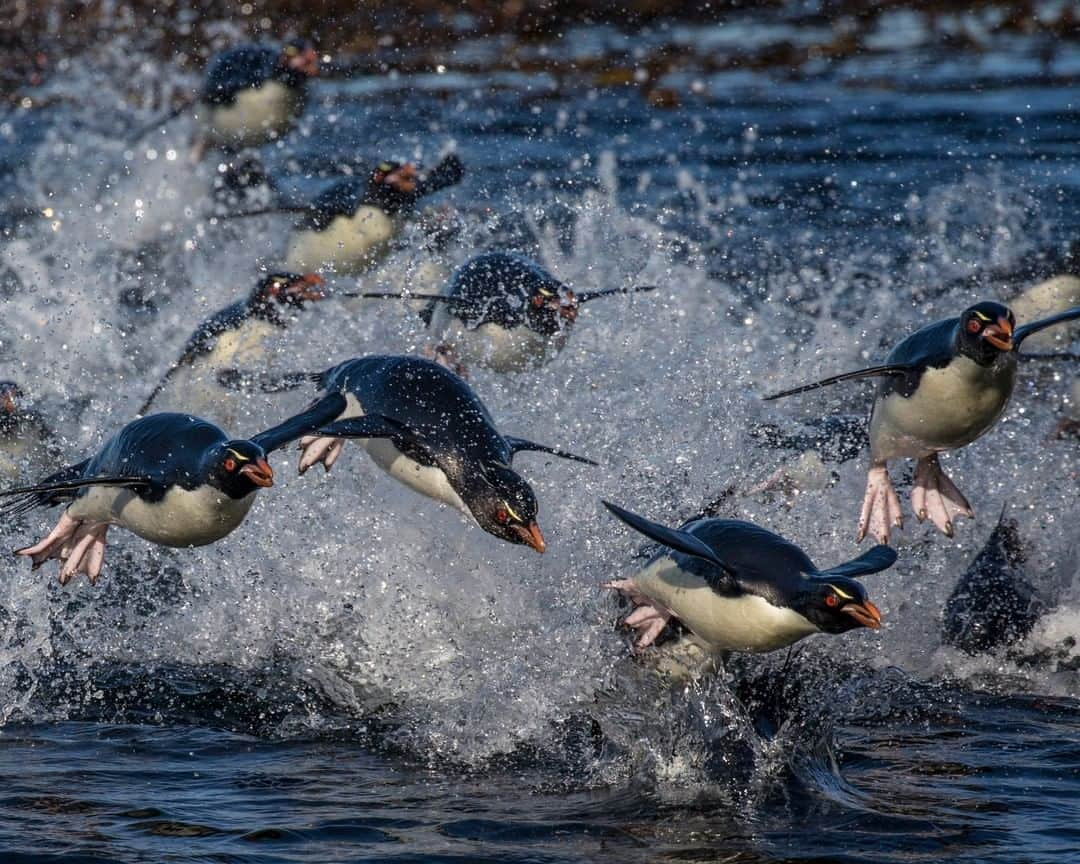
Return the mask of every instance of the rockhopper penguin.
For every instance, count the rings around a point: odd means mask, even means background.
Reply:
[[[961,315],[926,326],[899,342],[886,358],[886,364],[832,377],[766,397],[772,400],[844,381],[875,377],[880,379],[872,408],[870,423],[871,464],[857,535],[860,542],[868,533],[883,543],[889,543],[891,527],[902,527],[903,519],[898,497],[887,473],[887,460],[897,458],[917,458],[911,508],[920,522],[929,517],[946,536],[953,536],[955,516],[974,516],[970,504],[944,472],[937,454],[968,445],[993,427],[1005,409],[1014,388],[1018,351],[1026,338],[1050,326],[1080,318],[1080,307],[1016,328],[1013,311],[998,302],[984,301],[967,308]]]

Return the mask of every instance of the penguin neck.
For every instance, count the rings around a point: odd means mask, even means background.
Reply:
[[[411,211],[416,204],[417,198],[416,193],[403,193],[383,183],[369,183],[359,206],[367,206],[376,207],[384,212],[389,216],[393,216]]]
[[[956,329],[956,334],[954,338],[954,349],[957,355],[966,357],[981,367],[990,367],[1009,354],[996,348],[980,337],[975,338],[969,337],[958,322]]]
[[[283,329],[287,326],[286,320],[279,310],[279,305],[275,301],[257,293],[252,296],[247,305],[247,317],[265,321]]]

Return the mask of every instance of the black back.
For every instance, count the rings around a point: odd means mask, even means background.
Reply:
[[[191,415],[176,413],[158,413],[132,421],[106,442],[98,453],[84,464],[82,477],[142,477],[150,481],[150,489],[139,496],[151,500],[159,500],[171,486],[178,485],[186,489],[194,489],[204,482],[203,465],[207,452],[212,448],[229,440],[225,432],[213,424]]]
[[[302,73],[290,69],[282,60],[282,50],[279,46],[260,44],[245,44],[223,51],[213,59],[207,71],[201,97],[204,102],[213,105],[231,105],[241,91],[260,87],[268,81],[276,80],[292,88],[302,88],[307,80]]]
[[[446,470],[448,464],[485,464],[495,462],[510,466],[512,449],[499,433],[489,412],[465,381],[439,364],[419,357],[375,355],[348,361],[324,373],[319,383],[328,392],[352,392],[368,414],[377,414],[405,427],[415,434],[416,442],[394,438],[395,445],[422,464],[432,464],[432,455],[438,453],[440,467]],[[416,443],[430,450],[431,454],[409,452]]]
[[[929,368],[945,368],[956,356],[958,317],[954,317],[925,326],[905,338],[892,349],[885,360],[886,365],[910,365],[911,371],[904,375],[887,376],[880,379],[878,386],[878,397],[882,398],[896,391],[905,397],[911,396],[917,388],[924,372]]]
[[[437,305],[446,305],[448,312],[472,329],[487,323],[494,323],[508,329],[526,325],[543,332],[542,325],[529,300],[542,289],[556,296],[565,290],[565,286],[535,261],[519,253],[502,251],[492,251],[475,256],[456,270],[443,292],[444,296],[455,298],[452,302],[432,301],[420,314],[425,324],[430,326]]]
[[[801,548],[780,536],[746,521],[714,518],[691,521],[680,528],[701,540],[714,550],[730,572],[702,558],[669,549],[662,549],[652,560],[667,557],[673,558],[680,568],[704,579],[714,591],[723,596],[738,596],[748,592],[763,597],[775,606],[789,606],[794,598],[804,587],[803,575],[814,575],[819,571]]]

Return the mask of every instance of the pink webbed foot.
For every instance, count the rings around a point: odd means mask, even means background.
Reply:
[[[424,356],[445,367],[463,379],[468,378],[468,368],[455,356],[452,344],[444,342],[434,346],[428,346],[423,349]]]
[[[631,579],[606,582],[602,587],[616,590],[628,597],[636,607],[634,611],[624,619],[623,624],[635,630],[638,634],[638,639],[635,645],[636,649],[643,649],[653,644],[673,617],[673,613],[661,604],[644,594]]]
[[[868,473],[866,490],[859,521],[857,536],[857,542],[861,542],[869,533],[882,544],[889,544],[891,527],[903,528],[903,518],[899,500],[888,474],[885,461],[872,465]]]
[[[16,554],[31,558],[34,570],[53,557],[62,561],[59,573],[59,582],[65,586],[78,572],[86,573],[92,584],[96,584],[103,564],[108,523],[81,522],[70,517],[65,511],[53,531],[37,544],[16,551]]]
[[[941,468],[937,454],[920,459],[917,464],[914,486],[912,492],[912,507],[917,519],[921,522],[928,518],[948,537],[954,537],[954,518],[961,515],[972,519],[974,514],[970,504]]]
[[[345,442],[345,438],[312,436],[305,436],[300,439],[299,447],[303,452],[298,466],[299,474],[303,475],[309,468],[318,463],[324,464],[325,472],[329,471],[342,452]]]

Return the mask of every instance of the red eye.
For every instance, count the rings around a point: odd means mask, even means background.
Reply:
[[[974,334],[979,332],[982,328],[982,324],[975,319],[972,319],[968,322],[967,327],[968,331]]]
[[[229,457],[224,462],[224,468],[227,472],[232,473],[236,468],[236,462],[233,458]]]
[[[495,513],[495,518],[498,523],[502,524],[506,524],[509,520],[509,515],[506,509],[500,508]]]
[[[834,595],[828,595],[825,599],[826,605],[830,607],[836,607],[838,603],[838,598]]]

